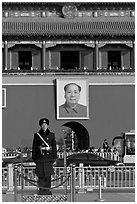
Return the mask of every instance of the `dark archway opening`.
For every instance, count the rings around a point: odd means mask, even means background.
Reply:
[[[75,132],[75,133],[77,136],[77,148],[80,150],[85,150],[89,149],[89,134],[86,128],[81,124],[77,122],[69,121],[71,122],[68,122],[62,125],[70,128]]]

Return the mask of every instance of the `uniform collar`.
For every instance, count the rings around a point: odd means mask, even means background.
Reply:
[[[47,135],[50,133],[50,129],[49,131],[48,127],[46,131],[43,131],[43,129],[40,129],[39,131],[40,135],[42,133],[48,134]]]

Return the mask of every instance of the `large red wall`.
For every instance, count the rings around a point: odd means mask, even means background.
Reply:
[[[32,142],[34,132],[38,131],[39,127],[38,125],[38,121],[41,117],[45,117],[49,118],[50,122],[50,129],[55,132],[57,141],[61,137],[63,137],[63,129],[62,125],[70,120],[56,120],[56,95],[55,91],[56,89],[55,85],[5,85],[6,90],[7,102],[6,108],[3,108],[2,115],[2,142],[4,147],[17,147],[21,145],[21,144],[30,146]],[[127,131],[135,128],[135,89],[134,85],[93,85],[89,85],[89,116],[90,116],[89,120],[75,120],[82,124],[86,127],[89,133],[90,137],[90,146],[93,146],[97,148],[102,145],[104,138],[108,139],[110,145],[113,137],[119,134],[123,131]]]

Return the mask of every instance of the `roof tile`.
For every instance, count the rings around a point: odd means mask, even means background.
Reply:
[[[2,29],[2,34],[5,35],[29,35],[27,34],[34,35],[65,35],[135,35],[135,24],[134,19],[130,18],[105,18],[81,19],[81,20],[77,18],[75,19],[61,19],[61,18],[54,20],[56,19],[47,19],[39,18],[41,19],[25,18],[3,18]]]

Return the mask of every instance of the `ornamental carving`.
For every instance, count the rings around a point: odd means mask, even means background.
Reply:
[[[45,47],[47,48],[54,47],[58,44],[55,43],[53,43],[51,42],[52,43],[47,42],[46,43]]]
[[[65,18],[66,17],[75,17],[77,13],[77,7],[74,5],[65,5],[64,7],[63,5],[62,12]]]
[[[108,44],[123,44],[127,45],[127,46],[132,48],[133,46],[133,42],[131,41],[99,41],[98,46],[100,48]]]

